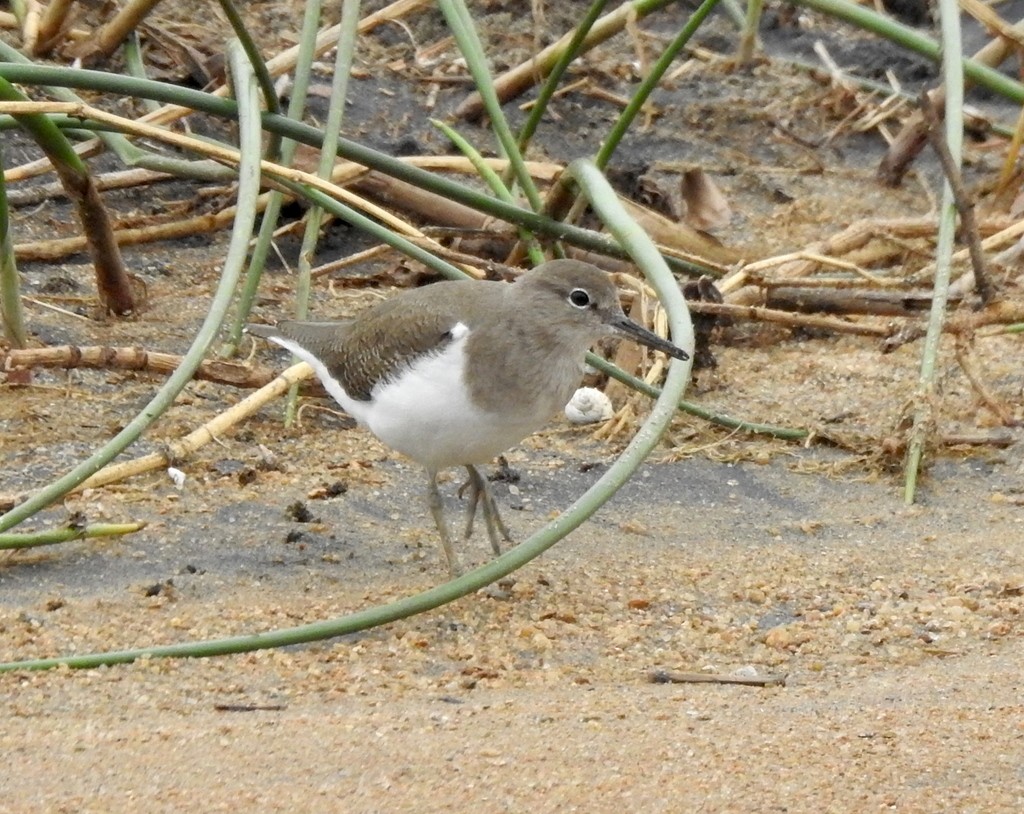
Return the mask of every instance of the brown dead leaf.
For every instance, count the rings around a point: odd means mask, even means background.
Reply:
[[[686,221],[691,226],[706,231],[724,228],[728,225],[732,217],[731,207],[725,197],[710,177],[702,169],[694,168],[684,172],[681,184],[681,195],[687,207]]]

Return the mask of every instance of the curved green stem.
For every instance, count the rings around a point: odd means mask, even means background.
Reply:
[[[679,410],[717,425],[731,429],[735,429],[755,434],[765,435],[791,441],[799,441],[807,439],[811,434],[810,430],[784,427],[747,421],[713,411],[686,400],[680,400],[677,406]],[[635,390],[653,398],[657,398],[662,394],[662,389],[633,376],[597,354],[587,354],[587,364]]]
[[[255,219],[255,207],[259,192],[261,133],[256,85],[245,71],[245,62],[238,47],[230,48],[232,69],[237,83],[236,95],[245,102],[239,106],[239,125],[242,160],[239,170],[238,204],[235,222],[221,280],[206,317],[182,363],[168,379],[145,408],[109,442],[67,473],[0,517],[0,532],[10,529],[60,497],[96,472],[131,444],[169,407],[191,379],[218,332],[235,290],[245,259]]]
[[[914,503],[917,482],[927,437],[934,428],[934,401],[939,348],[946,314],[957,220],[957,212],[951,183],[948,178],[944,182],[941,202],[932,298],[927,330],[923,346],[917,393],[914,402],[914,412],[905,467],[904,500],[909,505]],[[946,95],[945,112],[945,138],[954,163],[960,167],[963,143],[964,71],[960,30],[960,10],[956,0],[939,0],[942,41],[942,75]]]
[[[130,649],[111,652],[30,660],[0,664],[0,671],[24,669],[46,669],[62,665],[75,668],[86,668],[130,662],[143,657],[208,657],[305,643],[339,636],[381,625],[432,609],[473,592],[513,572],[544,552],[589,517],[620,488],[653,448],[675,413],[675,407],[689,378],[690,363],[672,361],[662,395],[654,405],[650,415],[626,449],[599,481],[557,518],[520,545],[485,565],[445,584],[413,596],[336,619],[271,632],[233,637],[203,642]],[[628,251],[644,269],[665,306],[673,334],[677,339],[690,337],[689,348],[692,352],[692,330],[685,303],[673,277],[648,237],[628,219],[610,188],[601,190],[602,176],[593,177],[586,167],[574,165],[586,189],[598,191],[597,211],[608,220],[614,234],[621,236]]]
[[[600,234],[552,219],[518,206],[512,205],[444,177],[419,168],[345,138],[339,138],[337,155],[371,168],[535,232],[613,257],[626,258],[627,254],[617,243]],[[46,84],[63,81],[70,86],[152,98],[230,119],[238,118],[238,108],[234,101],[191,89],[95,71],[63,71],[46,66],[0,63],[0,77],[24,84]],[[265,129],[314,147],[322,147],[324,134],[315,128],[282,116],[265,113],[263,123]],[[710,271],[696,263],[670,258],[668,263],[679,272],[697,276]]]
[[[17,550],[52,545],[89,538],[120,536],[136,532],[146,527],[145,521],[117,524],[103,523],[91,524],[80,528],[69,527],[29,533],[0,534],[0,550]]]
[[[542,208],[543,202],[527,168],[516,139],[505,116],[496,92],[484,52],[471,17],[463,0],[437,0],[464,57],[502,150],[512,167],[517,181],[526,196],[532,210],[538,213]]]
[[[13,347],[24,348],[27,344],[27,335],[20,293],[20,279],[11,236],[8,204],[4,177],[2,144],[0,144],[0,318],[3,322],[4,334],[8,341]]]
[[[474,146],[452,127],[446,123],[432,118],[431,123],[444,133],[447,138],[466,156],[486,184],[498,198],[511,204],[514,200],[513,195],[506,185],[506,181],[493,170]],[[529,257],[534,266],[544,262],[545,258],[541,246],[533,235],[523,229],[518,229],[519,236],[526,246]]]
[[[666,48],[633,94],[629,102],[616,121],[596,154],[594,162],[599,169],[605,168],[613,153],[672,63],[720,0],[703,0],[700,6],[692,13],[684,26],[677,34]]]
[[[578,24],[569,42],[559,55],[550,73],[546,78],[530,111],[526,121],[521,128],[517,140],[517,144],[520,152],[525,152],[563,75],[580,51],[587,36],[607,5],[608,0],[593,0],[582,20]],[[506,184],[511,176],[511,165],[503,179]]]

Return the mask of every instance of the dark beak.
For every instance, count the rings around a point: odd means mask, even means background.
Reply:
[[[660,337],[624,316],[613,321],[611,325],[615,332],[630,338],[655,350],[663,352],[674,358],[685,361],[690,358],[688,353],[670,342]]]

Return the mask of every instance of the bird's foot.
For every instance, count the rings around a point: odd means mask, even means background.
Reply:
[[[459,490],[460,497],[467,487],[469,488],[469,503],[467,507],[467,520],[463,539],[468,539],[472,533],[477,507],[481,506],[487,528],[489,538],[493,552],[497,555],[501,555],[501,547],[499,536],[506,542],[513,542],[511,535],[500,514],[488,482],[475,466],[467,465],[466,469],[469,474],[469,479]]]

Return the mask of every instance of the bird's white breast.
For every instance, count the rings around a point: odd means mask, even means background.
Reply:
[[[318,358],[291,340],[275,337],[274,341],[309,363],[329,394],[350,414],[386,444],[432,470],[458,465],[486,463],[540,427],[532,414],[522,421],[511,415],[485,411],[475,404],[465,381],[466,353],[470,330],[459,322],[451,330],[452,339],[441,352],[420,356],[393,378],[375,385],[369,401],[353,400]]]
[[[434,470],[457,465],[486,463],[536,429],[482,409],[474,402],[465,380],[466,358],[469,329],[460,323],[452,332],[453,340],[441,353],[421,356],[397,378],[373,388],[372,403],[365,422],[368,428],[383,441],[409,457]]]

